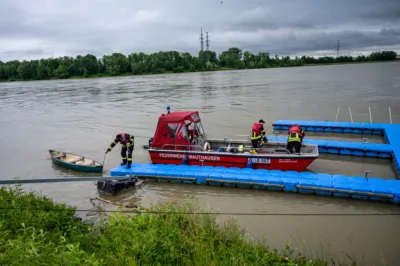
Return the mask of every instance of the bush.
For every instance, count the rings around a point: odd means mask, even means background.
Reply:
[[[0,217],[0,264],[11,265],[165,265],[327,265],[321,260],[311,261],[304,257],[290,258],[290,251],[288,247],[281,251],[271,250],[261,242],[254,244],[251,238],[247,238],[234,219],[221,226],[217,222],[215,216],[202,209],[190,199],[177,208],[170,203],[152,206],[148,209],[149,213],[141,213],[139,208],[134,215],[125,215],[118,213],[111,215],[96,226],[83,224],[73,217],[75,208],[62,204],[55,203],[46,197],[24,192],[18,188],[0,188],[0,199],[4,204]]]

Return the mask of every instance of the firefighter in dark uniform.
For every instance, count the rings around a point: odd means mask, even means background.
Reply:
[[[132,153],[134,149],[134,136],[130,134],[121,132],[117,135],[116,136],[114,140],[110,145],[107,150],[106,153],[110,152],[115,145],[119,142],[120,142],[121,146],[121,153],[122,161],[121,165],[123,165],[127,164],[127,168],[130,168],[132,163]]]
[[[303,139],[305,135],[305,134],[304,130],[299,126],[296,124],[295,124],[289,128],[288,135],[287,149],[291,152],[289,153],[293,153],[293,148],[294,148],[296,153],[299,154],[301,149]]]
[[[265,130],[263,126],[265,122],[263,119],[260,119],[259,122],[254,123],[252,129],[251,137],[250,137],[252,144],[252,148],[257,148],[262,146],[263,144],[268,142],[268,140],[265,136]]]

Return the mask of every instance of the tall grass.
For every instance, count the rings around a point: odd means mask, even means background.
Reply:
[[[32,192],[24,192],[20,187],[12,188],[2,187],[0,191],[0,253],[0,265],[163,265],[328,265],[322,260],[310,260],[300,254],[294,257],[288,246],[280,251],[269,249],[262,241],[255,244],[253,240],[245,235],[238,225],[235,220],[230,220],[221,226],[216,222],[216,217],[190,199],[184,202],[179,207],[175,207],[170,203],[152,206],[148,209],[158,214],[142,213],[138,212],[134,215],[126,215],[119,213],[110,215],[98,225],[85,225],[73,217],[75,208],[64,204],[56,203],[44,196],[37,195]],[[188,214],[194,212],[207,214]]]

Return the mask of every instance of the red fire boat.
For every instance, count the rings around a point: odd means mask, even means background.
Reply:
[[[319,155],[317,145],[307,144],[303,144],[301,150],[300,154],[291,154],[286,148],[286,142],[274,142],[270,141],[259,148],[253,149],[249,138],[241,140],[237,139],[208,139],[201,123],[198,111],[172,112],[168,110],[168,114],[162,114],[159,118],[157,127],[153,138],[150,138],[148,149],[152,163],[157,164],[179,164],[186,163],[189,165],[212,166],[237,167],[240,168],[250,167],[254,169],[259,169],[291,171],[304,171]]]

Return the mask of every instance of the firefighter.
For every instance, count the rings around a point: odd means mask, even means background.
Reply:
[[[299,154],[301,149],[303,139],[305,135],[305,133],[304,131],[299,125],[295,124],[291,126],[288,131],[288,136],[287,149],[291,152],[289,153],[293,153],[293,148],[294,148],[296,153]]]
[[[193,122],[189,122],[191,123],[187,125],[188,135],[189,139],[189,143],[195,145],[197,143],[197,139],[198,135],[197,129],[194,123]]]
[[[263,119],[260,119],[259,122],[255,122],[252,128],[252,131],[250,139],[251,139],[252,144],[252,148],[257,148],[262,146],[263,144],[268,142],[268,140],[265,136],[265,130],[263,126],[265,122]]]
[[[116,136],[114,140],[110,145],[106,151],[106,153],[110,152],[115,145],[119,142],[120,142],[121,146],[121,151],[122,163],[119,165],[123,165],[127,164],[127,168],[130,168],[132,163],[132,153],[134,149],[134,136],[130,134],[122,132],[117,135]]]

